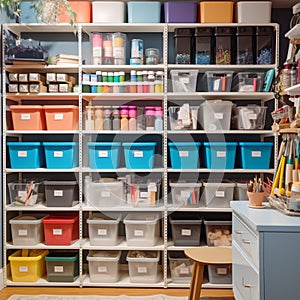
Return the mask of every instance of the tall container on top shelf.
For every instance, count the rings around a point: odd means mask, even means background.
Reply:
[[[244,27],[238,27],[236,33],[236,47],[237,51],[236,60],[236,64],[242,64],[240,65],[249,64],[254,64],[254,45],[253,41],[254,29],[255,28],[248,26]]]
[[[178,64],[192,64],[194,60],[193,55],[193,29],[191,28],[176,28],[174,32],[175,46],[175,63]]]
[[[200,27],[195,29],[195,64],[213,64],[214,60],[213,48],[214,44],[214,40],[213,35],[214,33],[213,28],[205,27]]]
[[[232,44],[232,30],[234,30],[230,27],[217,27],[215,31],[215,37],[216,41],[215,48],[215,55],[216,53],[215,60],[216,64],[224,64],[222,65],[232,64],[233,60],[232,49],[233,51]]]
[[[256,29],[256,64],[262,65],[273,64],[275,59],[274,52],[274,34],[273,27],[269,26],[257,26]]]

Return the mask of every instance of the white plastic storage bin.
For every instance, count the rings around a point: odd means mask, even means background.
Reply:
[[[171,188],[172,203],[176,206],[195,206],[199,205],[200,191],[202,184],[201,182],[194,182],[183,180],[177,181],[171,180],[169,184]]]
[[[203,129],[207,131],[226,130],[230,129],[231,116],[232,110],[232,102],[230,101],[212,100],[203,102],[200,106],[200,122]]]
[[[113,251],[89,251],[87,258],[89,270],[90,281],[96,283],[109,283],[118,282],[120,274],[119,267],[119,262],[121,254],[121,251],[117,251],[111,250]]]
[[[177,93],[186,92],[195,92],[196,90],[197,80],[198,70],[170,70],[172,84],[173,92],[179,92]]]
[[[177,283],[190,283],[193,269],[193,261],[185,256],[184,252],[180,251],[171,251],[168,253],[169,265],[172,282]]]
[[[132,250],[134,251],[129,251],[127,256],[128,266],[129,270],[130,282],[135,283],[157,283],[160,277],[159,274],[159,267],[158,263],[159,261],[160,255],[159,251],[146,251]],[[139,245],[144,245],[143,243]]]
[[[114,213],[108,212],[107,214],[101,213],[96,213],[91,216],[87,221],[89,232],[89,237],[90,245],[95,246],[102,246],[100,245],[113,246],[119,243],[118,233],[118,228],[121,218],[121,214]]]
[[[86,186],[85,189],[87,205],[92,206],[97,208],[102,207],[116,207],[125,205],[124,188],[124,182],[107,178],[103,178],[98,181],[90,181],[85,183]]]
[[[44,241],[44,232],[43,227],[42,220],[45,216],[39,216],[39,217],[28,215],[20,215],[8,221],[11,225],[12,235],[12,239],[13,245],[21,245],[25,246],[34,245],[38,244]]]
[[[128,214],[124,219],[126,239],[128,246],[154,246],[157,242],[160,235],[159,232],[159,214],[143,213],[137,214]]]
[[[232,244],[232,221],[210,221],[204,220],[205,227],[206,231],[206,237],[207,245],[210,246],[231,246]]]
[[[207,79],[207,91],[210,92],[230,92],[231,90],[232,79],[234,71],[207,71],[205,72],[205,76]]]
[[[124,23],[125,21],[126,9],[126,5],[124,2],[120,1],[93,1],[92,4],[92,19],[93,23]]]
[[[205,182],[203,183],[204,187],[204,191],[203,193],[206,205],[206,207],[215,208],[230,208],[230,203],[233,199],[233,195],[235,184],[236,183],[230,182]]]
[[[238,23],[259,24],[266,24],[271,22],[271,18],[272,2],[270,1],[240,1],[236,3],[236,11],[237,21]]]

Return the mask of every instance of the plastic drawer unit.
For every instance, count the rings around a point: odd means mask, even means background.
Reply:
[[[172,237],[174,244],[174,246],[200,246],[201,229],[202,219],[197,216],[191,216],[187,218],[187,217],[181,215],[177,215],[173,216],[171,215],[169,220],[171,225],[172,231]]]
[[[128,262],[129,274],[130,278],[130,282],[135,283],[157,283],[160,277],[159,272],[159,267],[158,262],[159,264],[160,255],[159,251],[142,251],[136,250],[134,251],[132,250],[128,252],[126,259]]]
[[[46,105],[44,106],[45,114],[46,118],[47,130],[77,130],[78,128],[79,116],[79,107],[74,105]]]
[[[123,221],[125,225],[125,232],[127,244],[129,246],[139,246],[141,245],[146,246],[155,246],[160,236],[159,214],[143,213],[139,214],[129,214],[125,217]]]
[[[10,160],[11,168],[16,169],[34,169],[43,167],[45,163],[44,151],[41,142],[7,142],[7,144],[9,151]]]
[[[45,242],[46,245],[70,245],[79,238],[79,214],[65,214],[49,215],[43,219],[44,228]]]
[[[115,142],[109,143],[111,142],[89,142],[88,145],[89,158],[90,164],[90,168],[95,169],[115,169],[119,167],[120,157],[120,151],[121,143]]]
[[[14,130],[45,130],[46,128],[46,124],[43,106],[39,105],[12,105],[11,104],[10,109],[12,113],[13,127]]]
[[[160,23],[161,11],[161,3],[158,1],[129,1],[127,4],[128,19],[128,23]]]
[[[233,12],[234,2],[232,1],[201,1],[200,4],[200,8],[199,21],[202,23],[232,23],[233,21]]]
[[[120,1],[93,1],[92,4],[92,22],[95,23],[123,23],[125,22],[126,10],[126,5],[124,2]]]
[[[120,214],[109,212],[105,214],[99,213],[95,213],[89,218],[87,220],[89,235],[90,245],[95,246],[113,246],[119,243],[120,240],[118,234],[119,224],[121,220],[122,215]]]
[[[46,272],[46,267],[44,258],[48,254],[48,250],[31,249],[29,250],[26,249],[22,250],[18,250],[8,257],[11,266],[12,282],[35,282],[39,280]]]
[[[196,90],[197,78],[198,74],[198,70],[170,70],[171,79],[173,92],[177,93],[188,92],[195,92]]]
[[[165,22],[168,23],[195,23],[197,20],[197,3],[191,2],[180,1],[174,2],[176,1],[172,1],[170,2],[165,2],[164,5],[164,14]]]
[[[70,207],[78,203],[79,196],[78,191],[78,185],[76,181],[44,181],[45,189],[46,206],[49,207]]]
[[[157,143],[155,142],[138,142],[134,143],[124,143],[122,144],[124,148],[125,164],[127,169],[153,169],[154,165],[155,148],[156,148]]]
[[[79,274],[79,261],[78,263],[79,256],[77,252],[66,252],[54,251],[45,256],[47,275],[47,280],[50,282],[74,282]]]
[[[44,150],[45,150],[46,164],[47,168],[52,169],[71,169],[77,167],[78,167],[78,143],[74,142],[43,142]]]
[[[12,238],[13,245],[21,245],[23,246],[36,245],[44,241],[44,234],[42,220],[44,216],[25,215],[21,215],[9,220],[11,226]]]
[[[96,283],[110,283],[117,282],[120,276],[119,263],[120,258],[121,254],[121,251],[116,251],[113,250],[109,251],[89,251],[87,258],[89,271],[90,281]]]
[[[193,265],[193,261],[186,257],[184,253],[181,251],[172,251],[168,252],[169,265],[171,276],[172,282],[177,283],[190,283],[190,282],[192,275]]]

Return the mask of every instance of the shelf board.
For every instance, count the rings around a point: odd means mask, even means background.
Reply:
[[[82,68],[83,72],[90,73],[94,73],[99,70],[104,71],[102,70],[121,71],[129,72],[132,70],[144,70],[163,71],[164,69],[164,65],[162,64],[158,64],[156,65],[82,65]]]
[[[205,134],[206,135],[215,135],[222,134],[220,135],[226,134],[230,135],[230,134],[234,135],[239,134],[244,134],[265,135],[274,135],[274,132],[271,130],[220,130],[214,131],[196,130],[169,130],[168,129],[167,134],[171,135],[190,134],[197,134],[201,135]]]
[[[201,173],[271,173],[269,174],[274,173],[274,169],[209,169],[205,168],[193,169],[173,169],[169,168],[167,172],[174,173],[178,172],[183,173],[196,173],[194,172]]]
[[[6,135],[12,136],[17,135],[22,135],[31,134],[29,135],[35,134],[40,135],[38,134],[47,135],[53,134],[58,135],[75,134],[79,134],[79,131],[77,130],[7,130],[6,133]]]
[[[290,38],[300,38],[300,24],[296,24],[295,26],[288,31],[285,35],[285,37]]]
[[[208,282],[204,282],[202,285],[202,288],[206,288],[221,289],[231,289],[233,288],[232,284],[213,284]],[[176,283],[170,282],[167,284],[168,288],[189,288],[190,286],[190,282],[186,283]]]
[[[27,169],[16,169],[6,168],[4,171],[4,172],[9,173],[46,173],[58,173],[56,172],[63,173],[72,173],[79,172],[79,168],[65,169],[51,169],[45,168]]]
[[[163,131],[145,131],[147,130],[139,131],[129,131],[111,130],[98,130],[100,131],[92,130],[83,130],[83,134],[90,135],[99,135],[97,134],[106,135],[112,134],[115,135],[154,135],[152,134],[162,135],[163,133]]]
[[[44,204],[46,203],[38,203],[38,204],[31,206],[20,206],[12,204],[6,206],[5,210],[8,211],[44,211],[42,212],[49,211],[78,211],[80,210],[80,206],[81,205],[77,204],[71,207],[49,207]]]
[[[192,207],[191,205],[190,207],[184,206],[168,205],[167,210],[168,211],[172,212],[176,211],[189,212],[232,212],[232,209],[230,208],[213,208],[196,206]]]
[[[7,242],[6,244],[6,248],[9,249],[58,249],[62,250],[69,249],[75,250],[73,249],[80,249],[80,240],[78,240],[73,243],[74,244],[68,245],[60,245],[62,246],[56,245],[45,245],[44,243],[40,243],[36,245],[14,245],[10,242]]]
[[[148,211],[146,212],[152,211],[164,212],[164,207],[163,205],[151,206],[134,206],[129,204],[121,206],[113,207],[103,207],[99,206],[95,207],[96,206],[90,206],[84,203],[82,205],[82,210],[85,211],[107,211],[112,212],[110,211],[123,212],[127,212],[136,211],[143,212]]]
[[[14,101],[19,102],[23,100],[39,100],[37,101],[46,100],[70,100],[74,101],[75,100],[79,101],[79,93],[75,93],[71,92],[73,93],[7,93],[5,97],[9,100],[13,100]]]
[[[160,173],[164,172],[164,169],[162,168],[144,169],[129,169],[125,168],[109,169],[96,169],[86,168],[82,168],[82,172],[97,173],[150,173],[148,172],[155,173]]]
[[[87,101],[100,100],[120,100],[118,101],[127,100],[125,101],[132,100],[163,100],[164,98],[164,94],[160,93],[82,93],[82,98]]]
[[[194,69],[199,70],[199,74],[200,73],[207,71],[226,70],[238,71],[261,70],[276,69],[276,65],[275,64],[265,65],[236,65],[229,65],[211,64],[207,65],[193,64],[185,65],[187,64],[168,64],[168,70],[174,69],[178,70],[182,69],[186,70],[187,69]]]
[[[15,65],[5,65],[5,70],[9,72],[19,72],[23,70],[29,71],[27,70],[34,71],[32,70],[38,71],[42,73],[51,72],[61,72],[63,71],[69,73],[78,73],[79,71],[79,66],[78,64],[74,64],[54,65],[45,65],[47,66],[33,64],[27,63],[29,64]]]
[[[45,278],[41,278],[37,281],[33,283],[34,282],[13,282],[11,278],[8,278],[7,281],[7,286],[27,286],[31,287],[36,286],[55,286],[70,287],[74,286],[75,287],[80,286],[80,279],[79,277],[73,282],[50,282]]]

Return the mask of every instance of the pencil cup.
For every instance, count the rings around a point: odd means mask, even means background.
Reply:
[[[247,194],[249,201],[249,206],[262,206],[262,205],[264,198],[265,197],[264,192],[248,192],[247,190]]]

